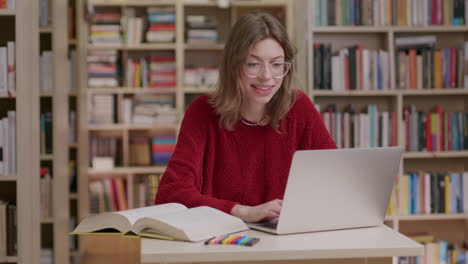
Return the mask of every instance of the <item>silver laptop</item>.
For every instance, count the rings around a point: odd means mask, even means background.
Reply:
[[[280,215],[277,219],[267,222],[247,224],[252,228],[277,234],[285,234],[376,226],[383,224],[385,215],[390,199],[395,180],[399,170],[399,165],[403,151],[402,147],[386,147],[384,148],[313,150],[306,150],[296,151],[293,157]]]

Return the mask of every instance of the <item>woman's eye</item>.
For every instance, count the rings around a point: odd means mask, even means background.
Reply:
[[[247,62],[247,66],[252,67],[257,67],[261,64],[259,63],[253,62],[249,62],[248,64]]]
[[[283,66],[283,63],[272,63],[272,66],[275,68],[279,68]]]

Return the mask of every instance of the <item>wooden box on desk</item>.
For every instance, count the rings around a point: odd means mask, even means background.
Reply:
[[[114,234],[94,234],[79,236],[84,242],[86,250],[83,255],[83,264],[102,264],[106,263],[119,264],[135,264],[140,263],[141,240],[139,237],[123,236],[119,233]]]

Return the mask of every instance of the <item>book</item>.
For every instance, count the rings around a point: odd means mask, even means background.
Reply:
[[[104,233],[120,233],[124,235],[135,235],[143,237],[147,237],[196,242],[208,239],[215,236],[233,233],[249,229],[241,219],[225,213],[213,208],[205,206],[190,208],[178,203],[168,203],[164,204],[146,207],[91,216],[83,220],[75,229],[71,234]]]

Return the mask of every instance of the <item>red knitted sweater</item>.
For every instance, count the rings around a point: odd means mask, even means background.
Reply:
[[[181,203],[189,207],[193,207],[205,205],[230,213],[233,206],[237,204],[255,206],[276,199],[283,199],[287,179],[293,154],[296,150],[336,148],[311,100],[302,92],[298,91],[297,100],[285,118],[280,125],[281,134],[276,132],[271,126],[250,126],[239,122],[231,132],[219,127],[218,118],[208,100],[207,95],[201,96],[192,102],[186,112],[182,123],[176,147],[161,181],[155,201],[156,204],[175,202]]]

